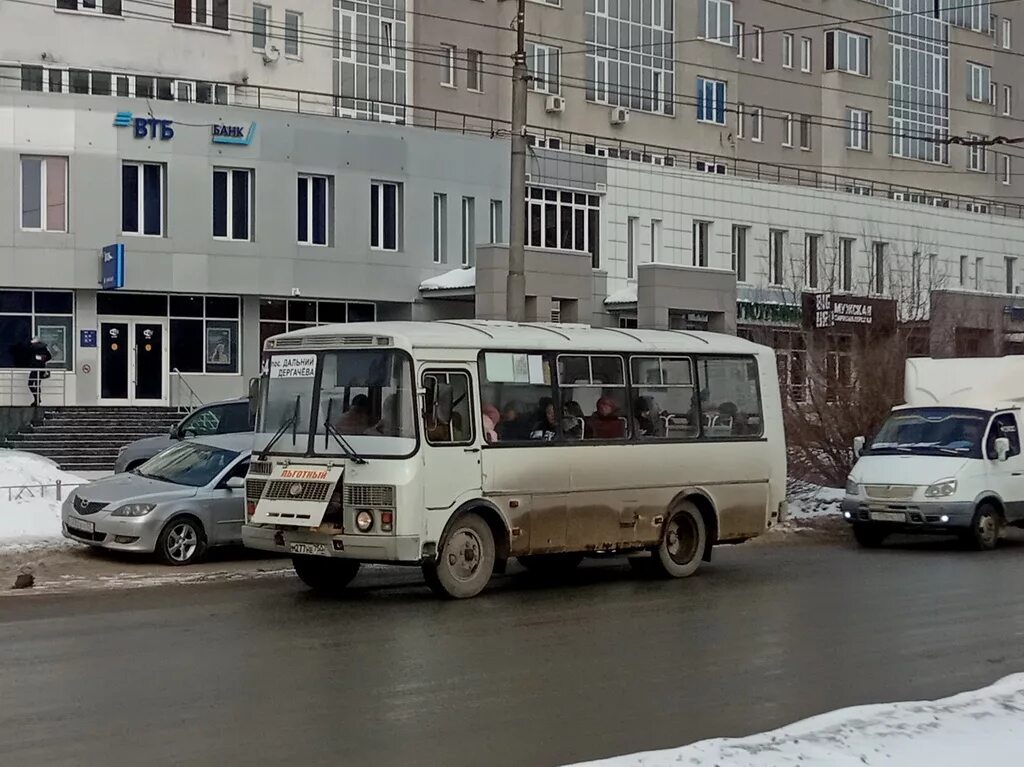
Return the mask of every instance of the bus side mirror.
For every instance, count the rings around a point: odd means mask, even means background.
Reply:
[[[863,436],[856,436],[853,441],[853,449],[855,457],[860,457],[864,449],[866,440]]]
[[[996,455],[999,461],[1006,461],[1009,455],[1010,449],[1009,439],[1005,437],[1000,437],[995,440],[994,447]]]

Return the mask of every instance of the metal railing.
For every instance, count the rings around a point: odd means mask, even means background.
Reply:
[[[61,369],[48,368],[40,370],[23,368],[0,368],[0,406],[13,407],[30,407],[33,402],[33,392],[38,390],[38,403],[40,407],[51,407],[67,405],[67,381],[72,371]],[[38,383],[32,383],[34,374],[38,375],[44,372],[50,375],[45,378],[38,378]]]
[[[177,382],[177,390],[174,402],[179,409],[184,409],[189,413],[193,412],[196,408],[204,405],[203,401],[184,377],[181,371],[177,368],[173,368],[171,371]],[[188,405],[183,404],[185,399],[182,395],[182,387],[187,391],[188,399]]]
[[[68,483],[59,481],[49,484],[35,484],[4,486],[0,487],[0,499],[6,496],[7,502],[35,499],[44,499],[51,496],[58,502],[64,501],[65,491],[73,489],[89,483]],[[51,491],[48,495],[47,491]]]

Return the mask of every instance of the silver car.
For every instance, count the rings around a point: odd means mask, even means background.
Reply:
[[[74,491],[62,505],[63,536],[79,542],[118,551],[155,553],[169,565],[185,565],[200,562],[209,546],[241,544],[241,528],[245,515],[245,481],[253,440],[252,434],[235,434],[199,438],[176,443],[129,473],[120,474],[85,485]]]

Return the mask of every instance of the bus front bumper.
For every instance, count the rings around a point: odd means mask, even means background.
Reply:
[[[357,535],[351,534],[331,535],[310,530],[281,530],[277,528],[247,524],[242,526],[242,536],[245,547],[282,554],[321,556],[367,562],[384,562],[417,564],[422,561],[419,536],[371,535]]]

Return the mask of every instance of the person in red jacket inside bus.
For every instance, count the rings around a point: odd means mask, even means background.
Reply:
[[[590,418],[588,433],[588,438],[601,440],[614,439],[622,439],[625,435],[625,421],[618,412],[618,407],[612,398],[602,396],[597,402],[596,411]]]

